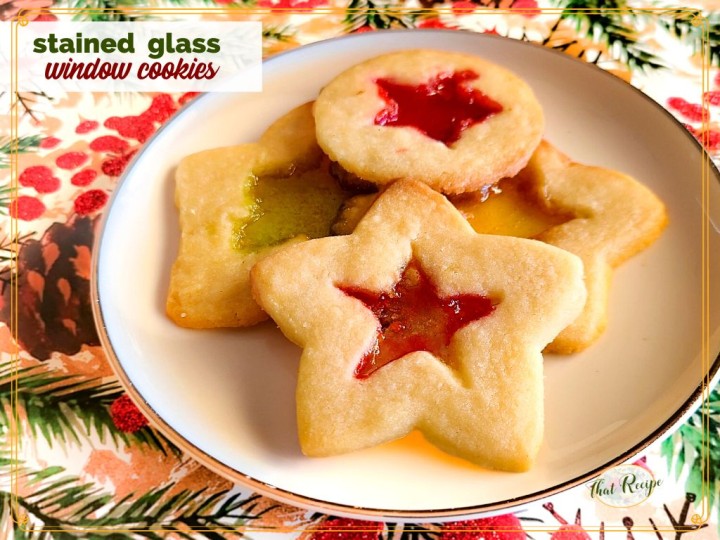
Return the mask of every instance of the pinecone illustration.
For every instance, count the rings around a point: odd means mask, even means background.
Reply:
[[[12,327],[15,321],[10,310],[9,270],[4,270],[0,284],[2,302],[0,309],[0,320],[17,332],[19,345],[39,360],[48,359],[53,350],[70,355],[78,352],[83,344],[98,345],[99,341],[94,323],[90,301],[90,263],[95,219],[76,215],[65,224],[57,223],[50,226],[39,240],[28,240],[20,246],[17,261],[17,285],[18,289],[17,328]]]

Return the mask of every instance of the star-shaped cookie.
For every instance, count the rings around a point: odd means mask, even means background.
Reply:
[[[308,456],[328,456],[377,445],[419,429],[429,441],[445,451],[484,466],[507,471],[523,471],[531,466],[540,446],[543,430],[543,400],[542,349],[581,312],[585,297],[580,258],[538,241],[508,237],[476,234],[459,212],[441,195],[420,182],[402,179],[386,189],[350,235],[324,238],[288,246],[258,262],[251,272],[253,295],[289,339],[303,348],[297,390],[298,431],[302,450]],[[445,321],[427,321],[427,317],[447,317]]]
[[[543,202],[549,211],[573,216],[564,223],[550,227],[534,238],[578,255],[583,261],[587,294],[586,304],[582,314],[553,340],[546,351],[566,354],[584,349],[597,339],[607,325],[607,305],[613,269],[654,242],[665,228],[667,221],[665,206],[651,190],[631,177],[613,170],[576,163],[543,140],[526,167],[515,180],[536,192],[536,199]]]
[[[177,258],[172,269],[166,308],[168,316],[179,325],[192,328],[234,327],[254,324],[267,318],[250,294],[249,272],[255,262],[288,242],[309,237],[326,235],[344,195],[323,164],[323,155],[317,144],[311,103],[293,109],[271,125],[256,143],[207,150],[184,158],[177,167],[175,201],[178,208],[182,234]],[[274,201],[276,208],[263,209]],[[320,198],[323,204],[313,205]]]
[[[528,165],[516,176],[504,179],[492,190],[499,193],[475,192],[451,199],[477,232],[537,239],[576,254],[584,261],[587,303],[579,318],[561,332],[547,348],[547,352],[570,354],[587,348],[601,335],[607,324],[607,307],[613,269],[654,242],[667,224],[665,207],[655,194],[635,179],[617,171],[576,163],[544,140],[534,153]],[[376,198],[376,194],[352,197],[332,228],[336,234],[349,234]]]

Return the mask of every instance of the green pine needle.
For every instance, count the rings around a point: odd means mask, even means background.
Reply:
[[[145,14],[131,15],[125,12],[122,8],[130,8],[134,6],[142,6],[143,4],[134,0],[69,0],[70,7],[87,10],[79,13],[73,16],[73,20],[80,21],[107,22],[128,22],[145,20],[149,17]]]
[[[11,187],[9,179],[7,182],[0,186],[0,215],[8,215],[10,203],[14,197],[14,195],[17,190]],[[10,257],[2,257],[0,254],[0,260],[8,260]]]
[[[11,420],[9,414],[12,408],[24,410],[27,424],[33,437],[42,436],[51,447],[55,442],[64,445],[81,443],[93,430],[102,442],[110,440],[117,445],[122,442],[128,445],[143,444],[166,453],[180,454],[179,450],[151,427],[147,426],[133,433],[122,432],[114,425],[109,407],[124,391],[117,382],[103,382],[99,379],[89,379],[77,376],[57,375],[43,366],[15,369],[10,363],[0,364],[0,427],[8,426]]]
[[[11,495],[0,491],[0,516],[12,517],[17,520],[28,518],[27,525],[23,527],[21,539],[40,538],[134,538],[138,536],[161,539],[170,531],[184,538],[227,538],[244,536],[237,528],[248,524],[275,508],[271,506],[257,511],[258,495],[246,496],[226,490],[209,494],[205,488],[198,490],[182,490],[170,496],[175,483],[170,483],[142,494],[132,494],[114,503],[111,494],[98,487],[75,476],[65,475],[63,467],[53,467],[37,471],[24,470],[19,473],[28,484],[34,486],[31,494],[16,497],[16,504],[11,506]],[[86,530],[97,530],[96,534],[83,533]],[[113,529],[120,529],[124,532],[112,533]],[[130,530],[137,534],[125,534]]]
[[[289,26],[270,26],[262,28],[262,36],[263,40],[272,40],[276,41],[285,42],[290,41],[294,37],[295,33]]]
[[[676,38],[691,45],[692,49],[697,53],[701,50],[705,41],[708,48],[709,58],[713,65],[720,66],[720,12],[711,12],[706,15],[707,33],[704,40],[704,35],[706,28],[704,24],[696,26],[692,24],[692,19],[683,15],[685,14],[679,11],[676,16],[666,16],[659,19],[659,25]]]
[[[716,505],[720,511],[720,470],[717,465],[720,461],[720,388],[716,387],[711,392],[707,401],[672,436],[664,441],[661,446],[661,455],[667,460],[669,471],[674,471],[676,480],[680,478],[684,472],[688,472],[685,486],[687,491],[695,494],[699,497],[706,492],[710,494],[708,502],[711,508]],[[703,421],[707,421],[707,432],[703,431]],[[703,471],[707,463],[709,471]],[[705,478],[708,485],[703,485]]]
[[[86,10],[75,15],[73,20],[92,21],[112,21],[116,22],[125,21],[141,21],[157,19],[157,16],[146,13],[132,13],[132,7],[149,7],[145,0],[61,0],[55,5]],[[219,9],[247,7],[254,6],[257,0],[234,0],[230,3],[220,6],[213,0],[202,0],[205,5],[217,7]],[[191,7],[197,7],[196,3],[190,0],[160,0],[160,5]]]
[[[13,140],[8,136],[0,139],[0,169],[7,169],[10,165],[10,157],[12,153],[29,153],[34,151],[38,148],[44,137],[39,135],[32,135],[28,136],[22,136]],[[5,185],[4,187],[0,189],[5,189]]]
[[[409,28],[414,26],[414,22],[417,17],[417,13],[396,10],[396,6],[389,2],[385,2],[374,0],[351,0],[346,9],[346,15],[343,21],[348,31],[351,32],[363,27],[367,27],[377,29],[384,29],[401,27],[404,28]]]
[[[556,0],[555,4],[563,9],[560,19],[573,23],[578,34],[591,39],[596,43],[600,43],[606,45],[612,58],[626,64],[632,69],[648,70],[666,67],[661,60],[642,44],[637,41],[637,37],[632,24],[638,20],[639,14],[627,8],[626,0]]]

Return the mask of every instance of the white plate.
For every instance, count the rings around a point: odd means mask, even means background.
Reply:
[[[505,509],[584,482],[607,467],[628,459],[666,432],[698,401],[701,379],[718,368],[701,362],[701,150],[693,137],[657,104],[614,76],[562,54],[514,40],[460,32],[410,31],[357,35],[304,47],[271,59],[264,65],[264,91],[260,94],[214,94],[202,96],[174,117],[147,145],[128,170],[115,192],[96,251],[95,290],[99,304],[97,315],[103,341],[121,379],[152,421],[182,448],[214,470],[277,499],[326,512],[370,518],[443,520]],[[510,68],[531,84],[545,110],[548,140],[578,161],[613,168],[637,177],[657,193],[668,206],[671,225],[651,248],[629,261],[616,272],[610,299],[609,328],[598,342],[581,355],[546,358],[546,432],[538,463],[530,472],[519,474],[492,472],[400,446],[383,447],[332,458],[310,459],[301,455],[296,439],[294,390],[299,349],[285,340],[271,322],[247,330],[193,331],[175,327],[163,314],[169,271],[177,249],[178,225],[173,202],[173,170],[182,156],[205,149],[252,141],[274,120],[293,107],[314,98],[325,83],[348,66],[386,51],[420,47],[472,52]],[[718,352],[718,303],[711,312],[712,360]],[[720,235],[713,225],[710,240],[714,269],[720,249]],[[720,200],[718,171],[710,170],[711,199]],[[710,209],[715,223],[720,223],[718,208]]]

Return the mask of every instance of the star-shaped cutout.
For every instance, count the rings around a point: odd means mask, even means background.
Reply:
[[[544,140],[536,150],[528,164],[520,173],[499,183],[500,194],[489,195],[483,191],[462,195],[453,201],[478,233],[529,237],[557,246],[579,256],[584,264],[587,300],[582,313],[547,346],[546,352],[569,354],[586,349],[601,335],[607,324],[607,309],[613,270],[631,256],[652,244],[659,236],[667,224],[667,215],[662,201],[640,182],[620,172],[574,162]],[[349,234],[377,196],[373,194],[355,197],[349,200],[334,228],[336,234]]]
[[[375,80],[380,97],[386,102],[386,106],[376,114],[374,121],[376,125],[394,127],[410,126],[431,138],[441,142],[448,146],[457,141],[465,130],[474,125],[503,110],[502,105],[468,83],[480,77],[475,72],[468,70],[440,74],[421,85],[410,85],[383,78]]]
[[[442,296],[417,261],[411,260],[404,270],[400,280],[390,291],[380,293],[352,287],[339,287],[348,295],[358,299],[372,311],[378,322],[376,342],[364,355],[355,369],[356,378],[366,378],[382,367],[412,352],[427,351],[449,364],[447,348],[456,332],[474,321],[491,314],[494,310],[493,302],[488,296],[473,294],[458,294]]]
[[[289,246],[257,263],[251,272],[254,296],[288,338],[303,348],[296,395],[299,438],[302,451],[308,456],[325,456],[357,450],[399,438],[418,428],[438,448],[484,466],[509,471],[527,470],[537,454],[543,433],[543,401],[542,348],[580,313],[585,299],[581,264],[577,256],[540,242],[517,238],[476,234],[458,211],[443,196],[417,181],[401,180],[387,188],[350,235],[324,238]],[[453,333],[446,350],[447,363],[425,350],[410,352],[362,379],[356,376],[356,368],[377,340],[378,319],[364,301],[344,293],[350,287],[380,295],[392,292],[414,260],[437,289],[437,297],[485,296],[496,304],[491,315],[470,321]]]

